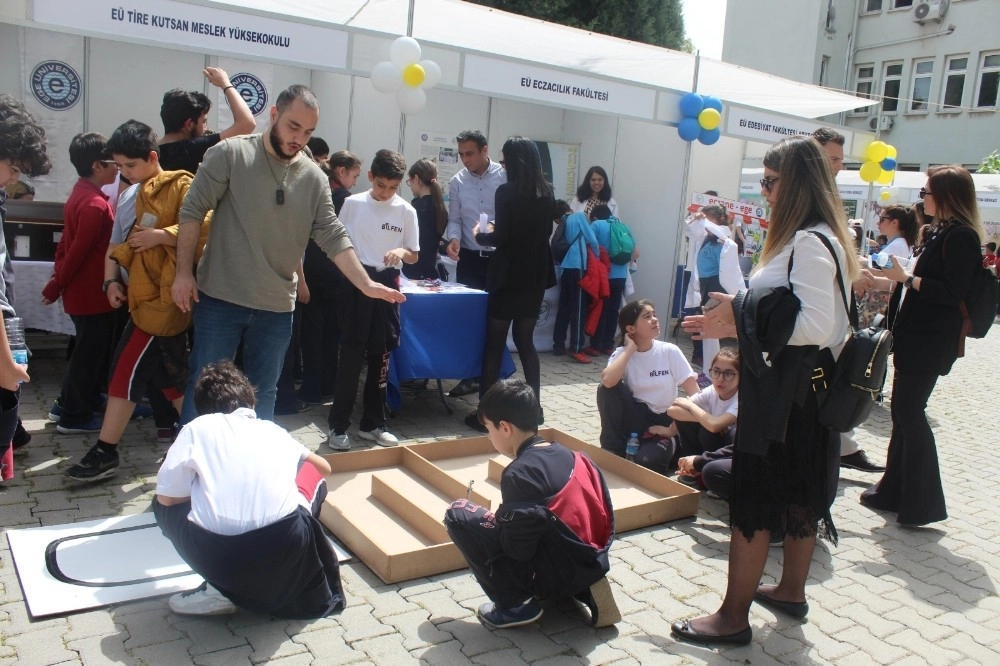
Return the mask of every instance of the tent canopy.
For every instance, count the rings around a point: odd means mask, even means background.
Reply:
[[[725,101],[806,118],[826,116],[878,103],[820,87],[796,82],[703,57],[698,64],[698,82],[694,86],[696,59],[693,55],[532,19],[457,0],[414,0],[413,36],[417,41],[587,73],[656,88],[716,95]],[[299,0],[293,4],[280,0],[188,0],[202,5],[261,14],[321,25],[333,25],[398,36],[407,32],[409,0]]]

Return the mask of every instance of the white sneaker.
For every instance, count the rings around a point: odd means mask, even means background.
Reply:
[[[168,603],[170,609],[175,613],[185,615],[214,615],[231,614],[236,612],[236,606],[215,588],[206,582],[198,588],[171,596]]]
[[[346,430],[344,434],[338,435],[331,430],[327,442],[328,447],[335,451],[349,451],[351,448],[350,442]]]
[[[365,431],[359,430],[359,436],[364,439],[376,442],[379,446],[388,447],[396,446],[399,442],[397,438],[383,427],[378,427],[370,431]]]

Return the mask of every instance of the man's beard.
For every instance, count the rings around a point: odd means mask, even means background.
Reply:
[[[293,159],[299,151],[289,154],[284,152],[284,148],[280,138],[278,135],[276,125],[272,125],[269,132],[269,141],[274,152],[280,159],[289,160]]]

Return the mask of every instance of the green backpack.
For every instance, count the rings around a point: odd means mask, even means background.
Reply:
[[[635,241],[628,227],[615,217],[609,218],[610,228],[609,257],[611,264],[626,265],[631,261],[633,252],[635,248]]]

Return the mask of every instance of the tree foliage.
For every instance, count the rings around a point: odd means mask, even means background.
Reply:
[[[681,0],[630,0],[626,2],[605,0],[468,0],[476,4],[491,7],[504,11],[603,34],[677,50],[685,50],[685,37]]]
[[[994,150],[982,160],[976,172],[982,174],[1000,174],[1000,151]]]

